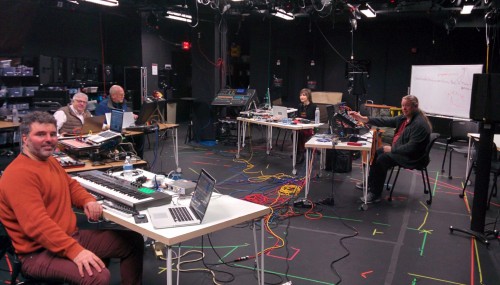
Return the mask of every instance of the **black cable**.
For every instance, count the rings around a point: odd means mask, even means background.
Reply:
[[[340,237],[339,243],[344,249],[347,252],[344,255],[334,260],[330,263],[330,267],[335,275],[339,277],[339,281],[334,283],[338,285],[342,282],[342,278],[340,274],[335,268],[335,263],[342,260],[350,255],[350,252],[348,248],[344,245],[343,240],[355,237],[359,235],[359,233],[356,228],[353,227],[344,222],[343,218],[334,211],[333,210],[335,216],[337,216],[344,226],[350,229],[354,232],[352,235],[345,236],[341,238]]]
[[[285,234],[283,239],[284,241],[284,245],[286,252],[286,256],[285,261],[286,259],[286,264],[285,277],[284,277],[286,282],[290,281],[288,277],[288,273],[290,268],[289,262],[289,258],[290,254],[288,246],[288,235],[290,224],[291,217],[288,217],[287,222],[287,224],[285,228]]]
[[[219,263],[215,264],[208,264],[206,263],[204,258],[202,258],[202,262],[205,267],[206,268],[212,271],[221,273],[229,275],[229,279],[227,281],[217,278],[214,273],[214,279],[218,282],[225,283],[229,283],[235,280],[235,276],[231,273],[226,271],[214,269],[208,265],[214,266],[219,265]],[[207,235],[210,245],[212,249],[219,259],[221,261],[222,261],[224,265],[225,263],[216,251],[212,244],[210,240],[209,235]],[[202,236],[201,239],[201,248],[203,254],[204,244],[204,236]]]

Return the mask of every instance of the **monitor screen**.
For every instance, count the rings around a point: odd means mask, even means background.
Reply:
[[[58,103],[62,106],[67,106],[70,102],[70,97],[68,91],[64,91],[44,90],[36,90],[34,93],[33,101],[34,103],[45,102],[49,102]]]
[[[111,130],[115,132],[121,133],[122,131],[123,120],[124,114],[123,110],[113,109],[111,110],[110,129]]]
[[[139,112],[138,117],[136,120],[136,125],[138,126],[146,124],[150,119],[150,118],[154,113],[157,110],[164,117],[166,106],[166,101],[164,100],[155,100],[148,102],[144,102],[141,107],[140,114]]]

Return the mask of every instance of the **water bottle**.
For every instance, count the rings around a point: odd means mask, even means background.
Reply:
[[[315,124],[319,124],[320,122],[320,112],[319,107],[316,107],[315,114]]]
[[[12,112],[12,122],[14,123],[18,123],[19,121],[19,116],[18,111],[16,105],[13,105]]]
[[[131,161],[131,157],[130,156],[126,156],[125,161],[123,167],[123,175],[125,179],[131,179],[133,175],[133,166]]]

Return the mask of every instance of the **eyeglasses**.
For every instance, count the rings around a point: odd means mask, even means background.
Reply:
[[[75,99],[74,101],[78,103],[83,103],[87,104],[89,102],[84,100],[79,100]]]

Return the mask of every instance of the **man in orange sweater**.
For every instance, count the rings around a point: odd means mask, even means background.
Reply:
[[[22,270],[25,275],[38,279],[62,280],[75,284],[110,284],[110,273],[103,262],[102,258],[120,258],[120,267],[122,284],[142,284],[143,253],[144,243],[141,235],[130,231],[96,230],[79,230],[76,225],[77,219],[72,207],[82,208],[88,220],[97,221],[102,215],[102,206],[80,184],[69,176],[52,155],[58,143],[55,118],[49,114],[44,112],[34,112],[24,117],[20,129],[23,146],[22,153],[8,166],[0,180],[0,219],[12,240],[14,247],[22,262]]]

